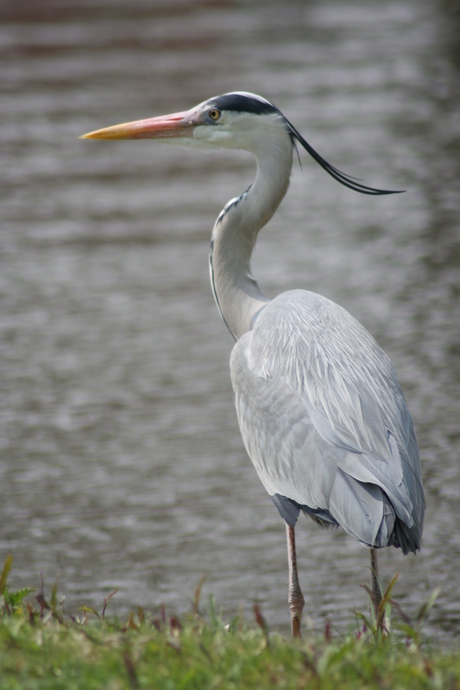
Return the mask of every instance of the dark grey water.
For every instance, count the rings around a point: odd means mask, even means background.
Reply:
[[[339,302],[360,319],[392,356],[418,429],[428,506],[422,554],[405,558],[394,549],[381,554],[381,574],[385,582],[399,570],[398,597],[403,608],[412,616],[437,584],[443,588],[427,629],[441,639],[451,639],[460,626],[459,313],[460,256],[458,187],[460,152],[458,13],[440,0],[281,2],[193,1],[99,0],[44,0],[0,5],[1,168],[0,293],[0,447],[0,557],[14,553],[11,586],[38,585],[40,571],[50,586],[58,574],[70,610],[82,602],[99,607],[110,589],[120,588],[111,610],[121,613],[138,604],[151,611],[164,602],[170,611],[186,611],[199,578],[206,573],[205,598],[212,592],[227,614],[258,599],[271,626],[288,630],[284,527],[246,457],[237,429],[227,368],[232,341],[216,311],[208,283],[207,255],[210,230],[222,205],[252,181],[253,163],[245,154],[213,155],[147,143],[78,142],[78,135],[101,126],[188,108],[208,97],[233,89],[255,91],[273,100],[328,161],[372,185],[407,189],[406,195],[369,199],[338,186],[308,159],[294,169],[290,192],[270,226],[262,234],[253,268],[270,295],[292,287],[310,288]],[[353,623],[352,608],[366,609],[366,596],[358,583],[368,581],[368,552],[342,533],[325,533],[303,520],[298,530],[299,565],[308,611],[317,626],[328,615],[341,630]]]

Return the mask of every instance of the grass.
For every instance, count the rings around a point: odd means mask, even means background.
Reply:
[[[89,607],[82,607],[77,616],[66,615],[58,601],[57,586],[53,587],[47,600],[42,590],[27,603],[32,596],[30,590],[8,591],[7,581],[12,559],[8,557],[0,579],[0,690],[76,689],[133,690],[144,688],[155,690],[248,690],[295,689],[328,690],[387,689],[439,689],[460,690],[460,656],[457,652],[435,649],[422,640],[421,625],[432,601],[423,606],[415,626],[405,619],[389,633],[366,615],[359,617],[360,630],[334,640],[329,626],[321,636],[309,634],[302,640],[292,640],[269,632],[259,607],[254,607],[254,623],[249,623],[238,617],[227,623],[217,615],[212,600],[205,616],[199,612],[201,582],[197,589],[192,612],[180,619],[176,616],[168,617],[163,607],[158,618],[148,617],[140,607],[123,622],[107,614],[108,596],[99,612]],[[393,604],[390,587],[384,595],[384,617],[387,622]]]

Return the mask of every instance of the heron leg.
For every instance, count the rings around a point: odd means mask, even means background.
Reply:
[[[379,607],[382,600],[381,588],[380,586],[378,569],[377,552],[375,548],[370,548],[371,574],[371,581],[372,603],[374,608],[375,618],[378,622],[379,614]]]
[[[288,598],[291,615],[291,628],[293,637],[301,637],[301,621],[304,604],[304,598],[299,584],[297,567],[295,541],[295,528],[287,524],[286,525],[288,557],[289,571],[289,598]]]

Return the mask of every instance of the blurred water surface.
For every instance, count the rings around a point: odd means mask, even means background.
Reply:
[[[164,601],[169,611],[186,611],[200,577],[207,574],[204,596],[212,592],[228,615],[258,599],[270,625],[287,631],[287,570],[283,524],[247,459],[237,428],[228,369],[232,341],[218,315],[208,283],[207,254],[211,227],[222,205],[252,182],[254,163],[245,153],[208,154],[145,142],[81,142],[76,138],[86,131],[123,121],[186,109],[208,97],[234,89],[254,91],[272,99],[327,160],[372,185],[408,190],[405,194],[378,199],[360,196],[336,184],[306,156],[294,169],[288,197],[260,238],[253,267],[270,295],[294,287],[310,288],[339,302],[361,320],[391,356],[412,411],[420,443],[427,500],[426,527],[421,555],[406,557],[392,548],[381,554],[381,574],[385,582],[399,570],[398,597],[403,608],[412,616],[437,584],[443,587],[427,629],[441,640],[452,639],[460,623],[459,432],[459,171],[460,152],[458,15],[451,4],[433,0],[341,1],[133,0],[46,0],[0,4],[1,167],[0,292],[0,483],[0,556],[15,555],[11,586],[38,585],[40,571],[49,585],[58,576],[70,610],[83,603],[99,607],[110,589],[120,588],[111,609],[121,613],[138,604],[153,611]],[[343,631],[354,621],[351,609],[366,607],[366,594],[358,585],[368,579],[368,552],[343,533],[325,533],[302,518],[298,528],[299,565],[307,610],[318,627],[327,616]]]

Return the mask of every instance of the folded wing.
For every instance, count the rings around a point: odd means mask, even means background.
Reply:
[[[293,525],[300,509],[323,524],[338,524],[362,542],[370,546],[397,545],[407,552],[419,549],[423,523],[424,505],[419,456],[412,421],[391,362],[364,328],[342,308],[326,299],[310,292],[297,290],[282,294],[262,309],[251,330],[237,342],[232,353],[231,368],[237,413],[243,439],[249,455],[262,481],[286,521]]]

